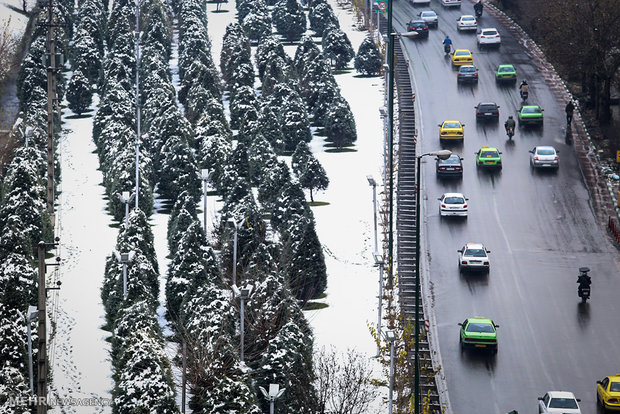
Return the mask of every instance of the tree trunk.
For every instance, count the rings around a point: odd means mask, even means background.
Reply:
[[[314,202],[313,197],[313,192],[311,187],[310,190],[310,195],[312,204]]]

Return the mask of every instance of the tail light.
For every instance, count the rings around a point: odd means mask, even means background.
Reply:
[[[538,161],[540,159],[538,158],[540,157],[536,156],[535,155],[534,160]]]
[[[478,72],[476,72],[475,71],[474,76],[478,76]]]
[[[446,205],[442,203],[441,206],[442,208],[446,208]]]
[[[463,168],[459,167],[455,167],[455,170],[460,170]]]
[[[479,110],[477,110],[477,114],[481,114],[482,112]]]
[[[445,131],[441,132],[441,135],[446,135],[447,133],[448,132]]]
[[[464,203],[463,208],[467,208],[468,206],[469,205],[465,204]]]
[[[611,404],[618,404],[619,400],[616,398],[610,398],[607,402]]]
[[[481,38],[485,38],[485,36],[483,35],[481,35]]]
[[[558,157],[556,155],[554,158],[554,161],[558,161]]]
[[[428,26],[424,26],[424,30],[427,30],[428,28]]]
[[[482,264],[486,265],[489,265],[489,261],[486,261]]]
[[[466,262],[468,261],[464,260],[460,262],[462,263],[461,264],[465,265],[468,263]]]
[[[439,167],[439,170],[444,170],[447,168],[445,167]]]
[[[495,114],[499,114],[499,111],[497,110],[494,111]]]

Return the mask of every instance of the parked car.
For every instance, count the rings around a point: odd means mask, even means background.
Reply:
[[[443,217],[450,216],[467,217],[468,211],[468,199],[461,193],[445,193],[440,197],[438,198],[439,202],[439,208],[440,216]]]
[[[560,391],[548,391],[543,397],[539,397],[538,412],[541,414],[582,414],[578,404],[581,400],[576,398],[572,392]]]
[[[427,38],[429,34],[429,30],[428,25],[424,20],[418,19],[414,19],[409,22],[408,26],[408,30],[409,32],[413,32],[413,31],[417,32],[417,37],[423,37]]]
[[[456,27],[458,31],[467,30],[476,30],[477,28],[477,22],[476,18],[472,15],[463,15],[457,19]]]
[[[492,319],[478,316],[465,319],[464,322],[458,324],[460,327],[460,347],[462,352],[466,347],[473,348],[487,349],[494,353],[497,353],[498,346],[497,339],[497,329],[499,325],[495,323]]]
[[[457,154],[453,153],[450,157],[444,160],[436,157],[436,172],[437,176],[441,177],[445,176],[448,177],[462,177],[463,169],[462,158]]]
[[[427,23],[429,27],[432,27],[437,28],[438,26],[438,18],[437,14],[433,11],[432,10],[426,10],[428,11],[423,11],[419,13],[418,12],[418,17],[422,20],[423,20]]]
[[[475,66],[471,65],[463,65],[459,67],[457,75],[457,82],[478,82],[478,70]]]
[[[493,102],[481,102],[475,107],[476,111],[476,121],[485,121],[489,120],[494,121],[498,121],[499,117],[499,108],[500,106]]]
[[[470,270],[474,270],[488,272],[490,267],[490,261],[488,255],[491,252],[485,248],[483,244],[479,243],[472,243],[470,242],[458,250],[459,256],[459,271]]]
[[[499,33],[496,28],[482,28],[477,34],[477,42],[479,46],[490,45],[495,45],[499,47],[501,44],[501,37]]]
[[[445,7],[461,7],[461,0],[441,0],[442,5]]]
[[[559,164],[558,151],[552,146],[537,146],[530,150],[530,165],[535,168],[559,168]]]

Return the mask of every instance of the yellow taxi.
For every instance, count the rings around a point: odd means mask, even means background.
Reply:
[[[442,123],[437,125],[440,127],[439,131],[439,135],[440,141],[449,140],[463,140],[464,136],[464,128],[465,124],[463,124],[459,121],[455,120],[447,120]]]
[[[611,411],[620,411],[620,374],[616,374],[615,376],[609,376],[597,382],[597,402],[603,406],[604,410]]]
[[[454,66],[469,65],[473,65],[473,57],[471,51],[468,49],[456,49],[451,56],[451,61]]]

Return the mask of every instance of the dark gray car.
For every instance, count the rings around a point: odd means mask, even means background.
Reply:
[[[463,65],[459,67],[457,75],[457,82],[478,82],[478,71],[476,67],[472,65]]]
[[[446,176],[447,177],[462,177],[463,171],[462,158],[457,154],[453,153],[450,157],[445,160],[438,158],[436,160],[436,173],[438,177]]]

